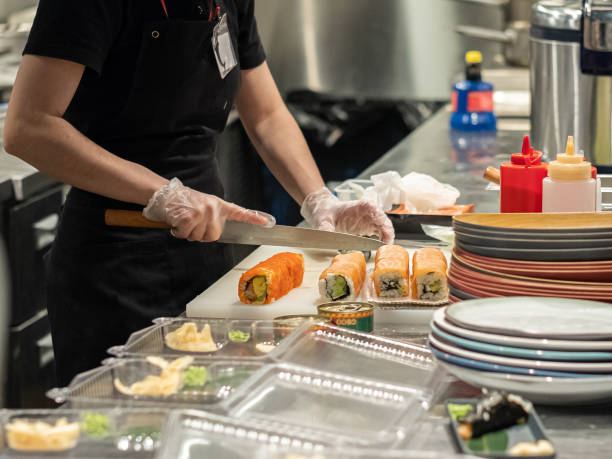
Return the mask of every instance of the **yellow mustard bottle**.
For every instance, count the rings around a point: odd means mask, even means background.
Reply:
[[[567,140],[566,151],[557,155],[556,160],[549,163],[548,170],[548,175],[543,181],[542,212],[596,212],[597,185],[592,176],[590,163],[584,160],[584,157],[575,153],[573,137],[569,136]]]

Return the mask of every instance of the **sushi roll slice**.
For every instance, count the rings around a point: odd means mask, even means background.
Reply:
[[[363,253],[359,252],[335,255],[331,265],[319,276],[319,290],[321,298],[333,301],[344,300],[350,301],[355,300],[358,296],[366,276],[366,263]]]
[[[531,402],[525,400],[517,395],[495,391],[488,394],[478,402],[474,410],[468,413],[459,420],[459,424],[457,430],[462,439],[467,439],[477,438],[487,433],[496,431],[522,423],[526,423],[533,408]]]
[[[411,276],[412,286],[412,297],[419,300],[438,301],[448,299],[447,270],[447,263],[446,258],[440,250],[435,248],[423,248],[416,251],[413,256],[413,271]]]
[[[289,252],[284,252],[275,255],[251,268],[242,275],[239,282],[238,291],[240,301],[246,304],[253,304],[257,305],[268,304],[280,298],[302,284],[304,273],[304,266],[303,255]]]
[[[384,298],[399,298],[408,296],[410,288],[409,277],[409,261],[410,257],[408,251],[399,245],[386,245],[379,248],[376,254],[374,274],[374,283],[377,296]]]

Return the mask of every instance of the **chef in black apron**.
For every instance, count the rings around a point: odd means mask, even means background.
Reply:
[[[59,384],[68,384],[75,374],[99,365],[110,346],[123,343],[132,332],[149,326],[154,317],[180,315],[188,302],[231,268],[226,245],[191,241],[217,241],[227,218],[263,225],[267,221],[256,213],[223,201],[223,191],[215,156],[216,141],[234,104],[258,152],[283,185],[302,206],[303,215],[314,228],[378,235],[390,242],[394,238],[391,224],[374,205],[362,202],[340,203],[325,187],[300,131],[282,102],[268,71],[253,12],[253,0],[41,0],[10,102],[5,129],[5,149],[71,186],[62,212],[57,237],[50,255],[47,294]],[[143,209],[146,217],[171,224],[173,231],[106,227],[103,218],[105,209]]]

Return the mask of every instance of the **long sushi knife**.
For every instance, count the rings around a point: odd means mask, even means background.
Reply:
[[[302,248],[312,248],[342,250],[356,250],[365,251],[376,250],[384,244],[379,240],[350,234],[330,232],[290,226],[276,225],[272,227],[267,227],[227,220],[219,242],[252,245],[269,245]],[[105,210],[105,222],[107,226],[115,226],[170,229],[170,226],[162,222],[154,222],[147,219],[138,211],[118,210]]]

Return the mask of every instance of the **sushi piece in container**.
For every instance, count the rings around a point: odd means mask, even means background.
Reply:
[[[288,252],[284,252],[275,255],[243,273],[239,281],[238,292],[241,303],[259,305],[269,304],[277,300],[302,284],[304,273],[304,262],[302,254]]]
[[[477,404],[474,410],[471,410],[459,419],[458,434],[464,439],[477,438],[487,433],[497,431],[518,424],[522,424],[526,423],[533,408],[531,402],[524,400],[520,396],[497,391],[485,395]]]
[[[438,301],[447,299],[449,293],[447,281],[447,271],[448,267],[446,258],[442,251],[436,248],[426,247],[418,250],[414,253],[411,279],[412,283],[412,298],[422,300]]]
[[[374,273],[373,277],[376,294],[382,298],[397,298],[409,296],[410,288],[410,274],[409,265],[410,257],[408,251],[404,248],[398,245],[386,245],[379,248],[376,254]]]
[[[358,297],[366,277],[366,262],[363,253],[359,252],[350,252],[352,253],[340,254],[334,257],[331,264],[319,277],[319,291],[321,298],[332,301],[342,300],[345,301],[353,301]]]
[[[76,446],[80,433],[80,427],[78,422],[68,422],[67,418],[61,417],[53,424],[38,420],[16,419],[5,425],[7,441],[10,448],[19,451],[40,451],[49,452],[64,451],[72,449]]]

